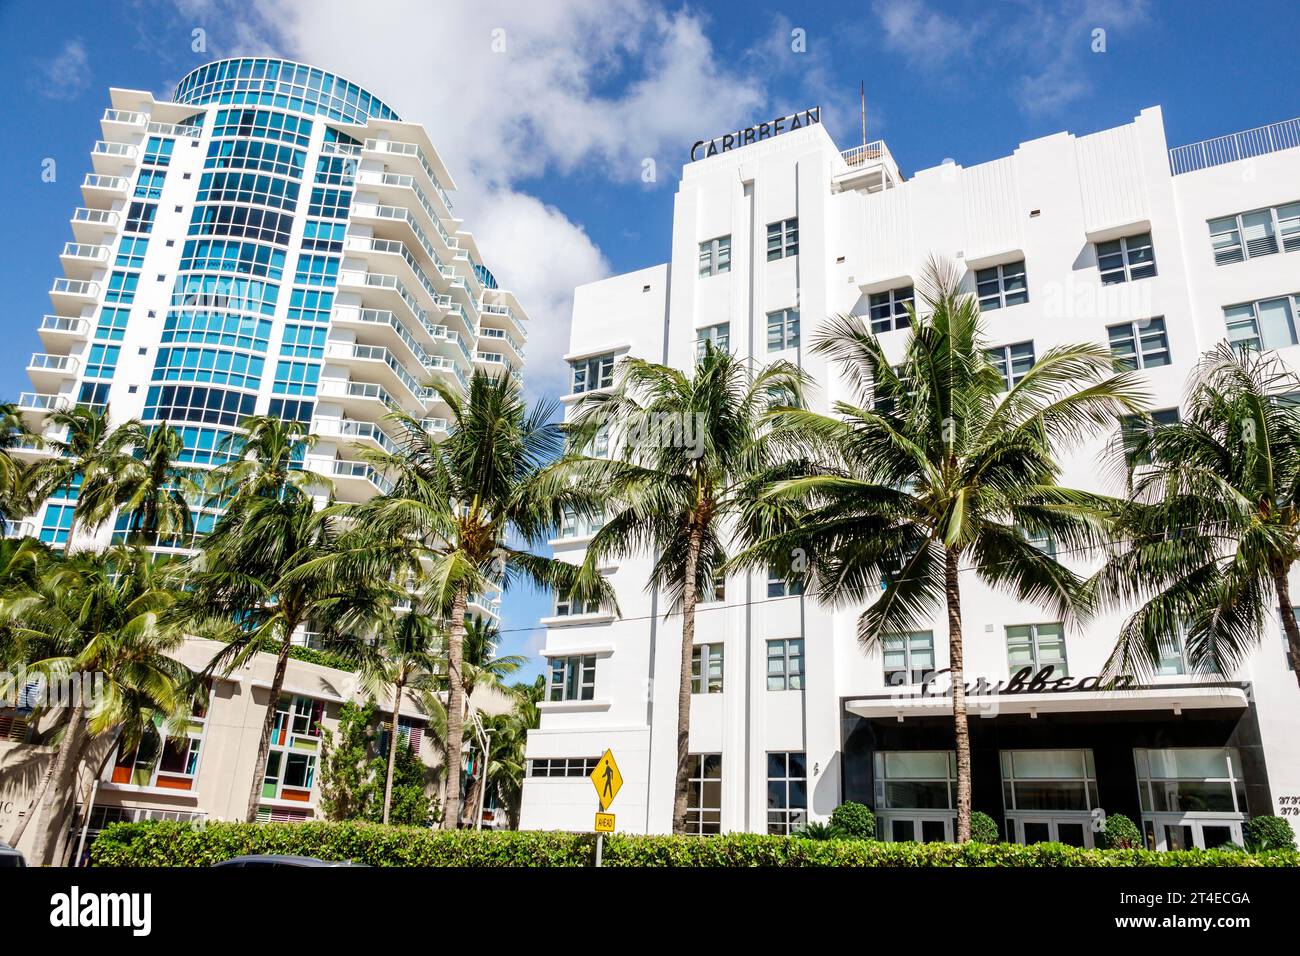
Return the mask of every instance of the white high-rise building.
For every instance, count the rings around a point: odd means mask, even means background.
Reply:
[[[308,422],[319,439],[305,465],[332,480],[339,501],[361,501],[385,487],[385,478],[358,457],[359,448],[397,448],[382,419],[392,406],[421,418],[435,435],[447,426],[447,407],[427,384],[436,377],[461,390],[474,369],[522,368],[527,317],[513,294],[500,288],[452,207],[453,181],[423,125],[405,121],[367,90],[319,68],[272,58],[238,58],[205,64],[182,78],[170,102],[146,92],[113,88],[82,188],[84,205],[71,214],[73,239],[62,250],[64,273],[51,287],[52,312],[39,321],[43,348],[27,365],[34,391],[22,393],[18,404],[39,430],[53,410],[79,404],[109,406],[115,423],[131,418],[174,426],[183,435],[190,464],[216,466],[234,452],[226,440],[248,414],[269,414]],[[32,533],[56,547],[66,545],[74,500],[71,488],[11,534]],[[217,514],[206,510],[196,514],[196,534],[210,530]]]
[[[1198,355],[1223,339],[1259,344],[1300,369],[1300,120],[1169,150],[1158,108],[1126,125],[1082,137],[1063,132],[1022,144],[1010,156],[968,168],[950,162],[904,177],[882,141],[841,151],[811,111],[696,145],[675,199],[670,262],[578,288],[571,334],[572,396],[610,386],[616,361],[631,355],[688,370],[705,338],[761,363],[779,358],[798,363],[821,384],[812,399],[820,410],[848,392],[808,343],[826,315],[867,315],[889,349],[901,354],[907,334],[905,307],[930,255],[952,259],[984,309],[987,334],[1010,378],[1055,344],[1101,342],[1141,374],[1158,421],[1175,413]],[[1157,679],[1132,692],[1101,691],[1094,685],[1123,615],[1113,614],[1082,627],[962,576],[967,678],[1005,686],[971,699],[974,809],[993,815],[1009,840],[1091,844],[1098,813],[1124,813],[1140,825],[1153,849],[1240,842],[1247,817],[1285,812],[1300,793],[1300,695],[1277,620],[1241,671],[1214,680],[1189,676],[1181,649],[1172,647]],[[734,576],[698,610],[697,677],[691,712],[691,826],[698,831],[786,832],[851,800],[872,806],[885,839],[952,839],[955,814],[950,700],[917,694],[925,676],[948,662],[946,620],[866,654],[854,635],[859,608],[831,611],[761,573]],[[596,802],[586,775],[606,748],[613,751],[626,781],[613,807],[620,831],[667,832],[671,825],[681,621],[647,585],[648,554],[607,568],[619,596],[620,616],[560,602],[545,623],[549,685],[540,728],[530,734],[522,820],[524,828],[591,829]],[[1123,493],[1098,440],[1065,462],[1063,484]],[[572,526],[553,544],[560,555],[578,562],[594,528]],[[1046,686],[1005,685],[1019,672],[1036,673],[1054,667]]]

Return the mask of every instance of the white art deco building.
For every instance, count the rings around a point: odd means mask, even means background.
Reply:
[[[1176,415],[1189,372],[1201,352],[1226,338],[1271,349],[1300,369],[1300,120],[1169,150],[1158,107],[1125,125],[1088,135],[1060,133],[1022,144],[1006,157],[968,168],[951,162],[904,177],[882,141],[841,152],[812,111],[698,145],[676,192],[670,262],[581,287],[576,291],[570,351],[573,399],[611,384],[615,362],[631,355],[688,370],[705,338],[757,362],[790,359],[823,384],[812,399],[822,409],[848,392],[807,344],[826,315],[863,314],[900,355],[907,335],[904,307],[931,254],[954,260],[984,310],[987,334],[1009,379],[1055,344],[1104,342],[1145,380],[1157,422]],[[1009,840],[1091,843],[1097,813],[1123,813],[1139,824],[1154,849],[1242,842],[1242,823],[1252,815],[1284,813],[1300,793],[1300,696],[1277,621],[1240,672],[1211,679],[1188,675],[1181,648],[1171,646],[1158,678],[1131,692],[1101,692],[1091,680],[1110,652],[1121,614],[1080,627],[968,579],[963,581],[967,677],[995,683],[1052,666],[1053,687],[1013,687],[972,699],[974,809],[993,815]],[[833,612],[759,573],[733,576],[699,611],[690,734],[692,827],[699,831],[786,832],[850,799],[873,807],[884,839],[952,839],[955,814],[950,700],[916,694],[926,673],[947,667],[946,621],[866,654],[855,639],[856,608]],[[612,809],[624,832],[668,832],[672,823],[680,622],[645,585],[650,559],[641,556],[609,567],[622,617],[560,601],[545,624],[550,683],[540,728],[530,734],[522,821],[525,828],[591,829],[595,799],[586,775],[604,750],[612,748],[626,782]],[[1122,493],[1099,440],[1066,462],[1065,484]],[[573,525],[554,544],[558,553],[577,562],[594,528]]]

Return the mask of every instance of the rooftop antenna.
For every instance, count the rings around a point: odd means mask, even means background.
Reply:
[[[865,98],[865,81],[860,81],[861,107],[861,126],[862,144],[864,148],[867,144],[867,128]]]

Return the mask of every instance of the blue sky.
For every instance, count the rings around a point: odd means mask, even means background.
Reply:
[[[533,319],[527,374],[533,395],[555,395],[561,389],[572,286],[662,261],[668,252],[674,186],[692,141],[819,103],[830,134],[845,148],[859,139],[859,81],[865,79],[870,139],[884,138],[905,173],[952,159],[967,166],[1008,154],[1020,142],[1064,129],[1081,134],[1126,122],[1148,105],[1162,105],[1171,147],[1300,115],[1287,41],[1300,33],[1300,6],[1293,2],[981,1],[870,0],[850,4],[749,2],[651,3],[644,0],[384,0],[281,3],[268,0],[113,0],[92,4],[0,0],[0,77],[6,90],[0,168],[5,256],[0,259],[0,285],[7,293],[0,324],[9,347],[0,351],[0,393],[10,398],[29,386],[24,372],[63,245],[110,85],[149,90],[162,97],[192,67],[222,56],[275,53],[341,72],[383,98],[407,119],[425,123],[459,185],[457,208],[503,284],[516,290]],[[543,595],[521,592],[506,595],[504,650],[532,654],[541,644],[536,622],[550,601]],[[54,159],[55,181],[42,181],[42,168]],[[643,181],[648,159],[653,161],[654,181]]]

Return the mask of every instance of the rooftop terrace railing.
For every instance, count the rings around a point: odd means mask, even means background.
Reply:
[[[1171,149],[1169,155],[1171,174],[1177,175],[1287,149],[1300,147],[1300,117]]]

